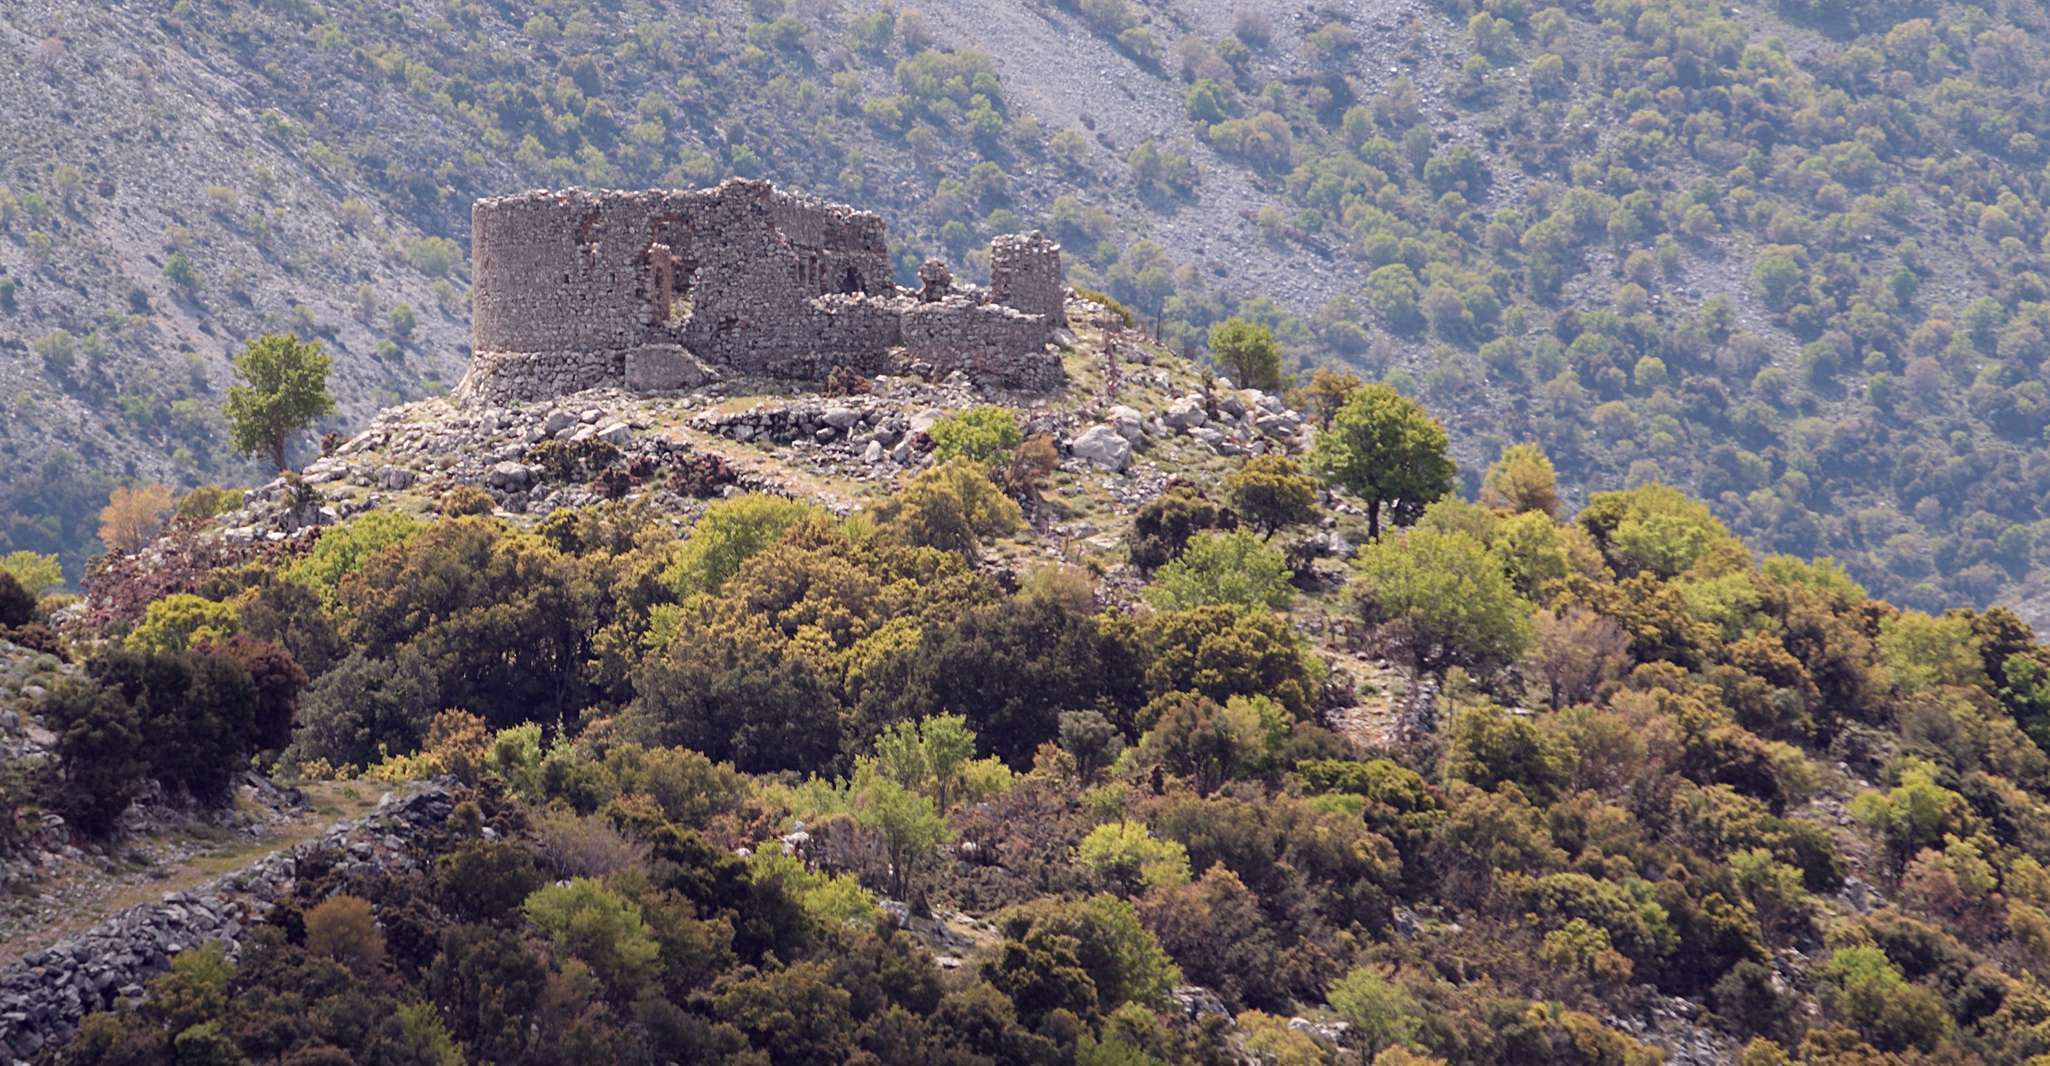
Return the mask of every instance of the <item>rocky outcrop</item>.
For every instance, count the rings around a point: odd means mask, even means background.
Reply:
[[[438,781],[421,785],[405,796],[387,796],[373,814],[338,825],[317,839],[269,856],[244,869],[191,889],[122,911],[82,934],[20,959],[0,973],[0,1061],[22,1062],[68,1040],[87,1014],[140,1000],[148,980],[167,969],[178,953],[219,941],[231,958],[238,954],[245,931],[294,890],[299,862],[316,853],[339,853],[337,872],[401,872],[418,867],[424,860],[414,852],[424,837],[444,824],[457,803],[452,782]]]

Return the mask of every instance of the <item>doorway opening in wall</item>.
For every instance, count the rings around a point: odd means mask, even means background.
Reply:
[[[839,291],[843,294],[853,295],[865,292],[865,286],[859,272],[853,266],[849,266],[842,277]]]
[[[667,244],[656,243],[650,246],[646,255],[644,293],[649,305],[649,317],[652,323],[673,332],[681,330],[688,322],[694,312],[698,265],[677,259]]]

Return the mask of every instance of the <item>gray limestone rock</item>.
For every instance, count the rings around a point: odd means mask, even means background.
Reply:
[[[1143,441],[1145,434],[1142,417],[1136,409],[1125,405],[1112,406],[1107,415],[1108,423],[1131,444],[1136,445]]]
[[[1070,451],[1076,456],[1115,472],[1123,472],[1131,461],[1132,443],[1116,429],[1107,424],[1099,424],[1085,431],[1070,442]]]
[[[532,472],[528,467],[520,463],[507,461],[494,464],[487,475],[487,484],[494,488],[510,491],[515,491],[525,488],[532,479]]]
[[[1202,426],[1209,420],[1202,397],[1188,396],[1172,402],[1162,416],[1162,420],[1171,428],[1178,430],[1186,430]]]

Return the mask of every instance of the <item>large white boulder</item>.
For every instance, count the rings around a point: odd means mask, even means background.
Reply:
[[[1070,450],[1074,455],[1111,471],[1122,472],[1129,464],[1132,452],[1132,443],[1109,424],[1099,424],[1077,436],[1070,443]]]
[[[1203,425],[1209,420],[1202,397],[1188,396],[1171,402],[1162,416],[1162,420],[1170,427],[1177,430],[1186,430]]]
[[[1145,433],[1142,416],[1137,410],[1129,406],[1119,405],[1112,407],[1107,414],[1107,422],[1131,444],[1137,445],[1144,439]]]

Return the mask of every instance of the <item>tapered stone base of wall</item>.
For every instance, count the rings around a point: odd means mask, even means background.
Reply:
[[[602,386],[618,386],[625,380],[627,352],[479,352],[475,353],[469,370],[454,394],[458,400],[469,403],[504,404],[544,400]]]
[[[692,389],[716,379],[719,375],[681,345],[648,345],[627,354],[624,365],[624,384],[628,389],[638,392],[661,392]]]

